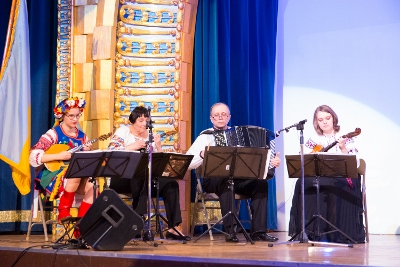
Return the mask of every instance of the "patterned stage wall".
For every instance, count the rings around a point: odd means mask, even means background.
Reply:
[[[198,0],[173,1],[168,0],[59,0],[57,76],[57,91],[55,103],[68,96],[77,96],[86,100],[87,104],[84,114],[80,120],[80,125],[91,139],[115,129],[128,122],[128,117],[132,109],[139,105],[152,108],[153,131],[159,133],[167,133],[162,139],[163,151],[185,152],[191,144],[191,121],[192,69],[195,23]],[[180,187],[181,207],[183,220],[182,227],[183,231],[188,233],[190,217],[190,179],[186,176],[183,181],[179,181]],[[93,143],[93,148],[107,148],[108,141]]]
[[[86,99],[88,103],[85,113],[80,122],[83,129],[93,138],[116,129],[122,124],[127,124],[130,111],[138,105],[152,108],[152,115],[154,123],[154,132],[166,133],[162,139],[164,151],[185,152],[190,145],[191,129],[191,86],[194,30],[197,7],[197,1],[148,0],[75,0],[59,0],[59,15],[57,99],[56,103],[67,96],[78,96]],[[104,149],[108,142],[102,142],[96,145]]]

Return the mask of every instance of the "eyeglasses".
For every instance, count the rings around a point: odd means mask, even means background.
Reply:
[[[220,114],[218,113],[217,113],[211,116],[214,120],[216,120],[220,118],[223,119],[228,117],[230,115],[224,112]]]
[[[69,118],[71,120],[75,119],[74,118],[78,119],[83,115],[80,113],[76,115],[70,114],[66,114],[65,116]]]

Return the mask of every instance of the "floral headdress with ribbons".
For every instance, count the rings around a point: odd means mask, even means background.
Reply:
[[[55,126],[59,124],[61,120],[63,115],[71,109],[74,108],[79,108],[80,112],[83,112],[83,110],[86,104],[86,101],[77,97],[71,97],[63,100],[57,105],[55,106],[54,111],[54,115],[56,119]]]

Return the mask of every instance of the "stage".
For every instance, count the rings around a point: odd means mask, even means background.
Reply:
[[[25,241],[25,235],[11,235],[1,234],[0,239],[0,266],[5,267],[32,266],[48,267],[52,266],[71,267],[89,266],[96,267],[116,266],[120,267],[131,266],[139,266],[143,267],[152,266],[160,267],[183,266],[195,267],[200,266],[214,267],[227,266],[325,266],[400,266],[400,235],[370,235],[370,243],[356,244],[352,247],[340,246],[303,243],[293,243],[289,245],[276,245],[269,247],[267,242],[256,242],[252,244],[247,242],[242,233],[238,235],[240,242],[234,244],[225,242],[224,236],[220,234],[214,234],[215,241],[210,241],[208,235],[195,242],[190,240],[185,244],[178,241],[154,239],[157,246],[141,239],[131,241],[125,245],[122,251],[95,251],[91,249],[59,249],[50,247],[55,243],[44,242],[44,235],[31,235],[29,242]],[[288,240],[286,232],[275,232],[271,235],[279,237],[279,242]]]

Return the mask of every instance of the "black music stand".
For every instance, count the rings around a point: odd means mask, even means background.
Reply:
[[[106,155],[105,151],[83,151],[79,152],[75,152],[71,157],[67,172],[66,172],[65,176],[67,179],[72,178],[85,178],[90,177],[89,182],[93,182],[93,203],[96,199],[97,189],[96,181],[96,177],[98,177],[99,171],[105,159]]]
[[[265,174],[265,168],[268,149],[266,148],[238,147],[231,147],[213,146],[205,149],[202,172],[203,178],[228,178],[229,187],[231,192],[231,210],[209,229],[201,234],[195,241],[195,242],[210,231],[214,229],[228,236],[232,236],[234,233],[233,225],[231,226],[230,233],[227,233],[215,228],[219,223],[231,216],[242,229],[244,228],[237,216],[235,211],[235,207],[234,203],[235,199],[234,184],[234,179],[263,179]],[[254,244],[254,242],[246,231],[243,231],[246,240]]]
[[[348,244],[344,244],[329,242],[308,241],[309,243],[316,244],[329,244],[333,245],[353,247],[353,244],[357,242],[325,218],[320,213],[319,179],[324,177],[337,178],[358,178],[357,163],[356,156],[347,154],[338,154],[316,153],[314,154],[309,154],[304,156],[304,176],[308,178],[311,177],[315,178],[314,184],[317,190],[316,198],[317,212],[307,223],[304,228],[314,222],[313,231],[314,236],[317,240],[322,235],[334,232],[339,232],[354,243]],[[300,155],[287,155],[286,158],[289,178],[298,178],[301,170]],[[321,220],[328,224],[333,230],[331,231],[320,233],[319,220]],[[299,233],[296,233],[289,241],[295,240]]]
[[[93,203],[96,199],[96,191],[97,189],[96,180],[97,175],[105,157],[105,152],[101,151],[82,151],[73,153],[69,163],[67,171],[65,175],[66,179],[73,178],[90,178],[89,181],[93,183]],[[63,225],[64,224],[74,223],[74,226],[68,229],[64,225],[65,232],[55,243],[61,242],[66,236],[70,236],[71,231],[76,228],[76,222],[82,218],[78,217],[72,217],[62,221]]]
[[[178,179],[183,179],[193,157],[193,155],[189,155],[173,153],[156,152],[152,154],[152,166],[151,164],[153,178],[152,181],[152,187],[156,187],[156,202],[153,204],[155,212],[145,221],[148,221],[155,217],[156,223],[156,233],[160,232],[160,238],[164,239],[161,227],[161,222],[160,217],[166,224],[168,221],[159,211],[159,178]],[[112,155],[106,156],[107,164],[101,171],[102,176],[108,176],[117,178],[136,179],[146,179],[148,176],[148,169],[149,153],[137,153],[130,151],[114,151],[106,153],[113,153]],[[175,228],[173,229],[179,234],[180,234]],[[118,157],[116,158],[116,153],[118,153]],[[116,189],[117,193],[120,190]]]
[[[164,239],[161,227],[161,223],[160,218],[168,225],[168,221],[159,211],[159,179],[162,178],[179,180],[183,179],[194,155],[179,154],[175,153],[154,153],[153,155],[161,154],[162,156],[160,160],[155,162],[159,163],[154,167],[153,174],[153,183],[156,188],[156,195],[155,212],[150,218],[156,217],[156,233],[159,232],[160,234],[160,238]],[[173,229],[178,235],[182,236],[180,232],[173,227]]]
[[[132,178],[132,174],[136,172],[138,168],[139,163],[143,155],[142,153],[130,151],[120,150],[116,150],[114,151],[105,151],[106,154],[104,162],[101,167],[98,176],[107,177],[118,177],[123,178],[130,179]]]

